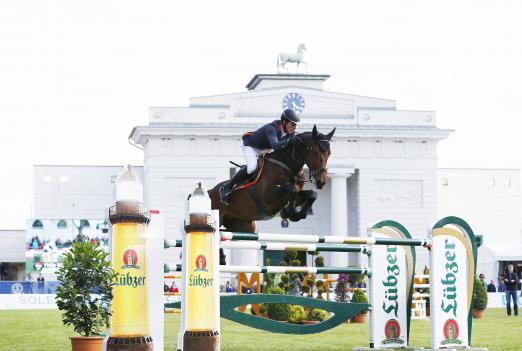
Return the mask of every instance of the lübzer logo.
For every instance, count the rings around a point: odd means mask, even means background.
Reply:
[[[195,261],[196,267],[195,271],[207,271],[206,267],[207,265],[207,260],[205,256],[203,255],[198,255],[196,258],[196,263]]]
[[[123,257],[123,259],[124,265],[120,268],[125,269],[131,268],[133,269],[137,269],[141,268],[137,265],[138,261],[138,255],[136,251],[132,249],[128,249],[124,252]]]
[[[390,319],[385,325],[384,331],[385,333],[386,340],[383,341],[383,344],[394,343],[403,344],[404,340],[400,339],[400,331],[401,333],[400,325],[397,320],[393,319]]]
[[[442,345],[451,344],[462,344],[462,340],[458,340],[459,334],[459,327],[457,322],[453,319],[448,319],[444,324],[443,328],[443,332],[445,340],[444,339],[441,343]]]

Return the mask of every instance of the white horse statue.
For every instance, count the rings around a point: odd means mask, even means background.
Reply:
[[[300,64],[305,64],[306,66],[306,71],[308,67],[306,62],[304,60],[304,56],[303,51],[307,50],[305,45],[306,44],[302,43],[298,46],[296,53],[280,53],[278,56],[277,64],[278,72],[280,72],[280,67],[284,68],[287,72],[289,72],[285,65],[288,61],[289,62],[297,63],[296,68],[296,73],[297,73],[299,65]]]

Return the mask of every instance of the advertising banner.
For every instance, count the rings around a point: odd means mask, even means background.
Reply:
[[[370,282],[370,290],[371,302],[373,307],[370,313],[370,346],[377,348],[403,348],[408,346],[408,341],[412,286],[415,261],[415,253],[414,248],[406,246],[390,245],[373,245],[370,260],[372,275]],[[382,227],[372,229],[372,236],[378,238],[411,238],[406,229],[396,222],[387,221],[377,224]]]
[[[56,303],[54,294],[4,294],[0,296],[0,310],[11,310],[34,309],[57,309]]]
[[[455,221],[448,217],[440,221],[432,231],[432,240],[430,280],[432,328],[432,348],[438,348],[465,347],[470,346],[471,334],[473,295],[473,290],[476,262],[476,244],[473,234],[465,222],[455,217]]]

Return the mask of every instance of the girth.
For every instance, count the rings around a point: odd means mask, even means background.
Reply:
[[[258,220],[266,220],[271,219],[276,215],[274,214],[270,214],[270,213],[262,203],[257,191],[257,184],[254,184],[247,188],[250,195],[256,205],[256,215],[258,218]]]

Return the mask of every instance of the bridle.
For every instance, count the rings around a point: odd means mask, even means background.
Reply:
[[[316,177],[318,177],[320,173],[327,172],[327,168],[326,167],[322,167],[318,169],[310,169],[309,172],[309,180],[301,179],[296,179],[299,181],[306,182],[310,182],[315,185],[316,183]],[[311,145],[307,146],[306,150],[305,151],[305,158],[308,153],[312,151],[312,146],[317,143],[317,144],[322,141],[329,142],[329,140],[323,139],[316,140],[314,139]],[[296,147],[294,146],[293,145],[291,156],[294,161],[298,163],[302,163],[306,164],[306,160],[305,159],[301,160],[298,160],[295,156],[295,151]],[[296,137],[299,138],[304,144],[304,142],[300,137]]]

